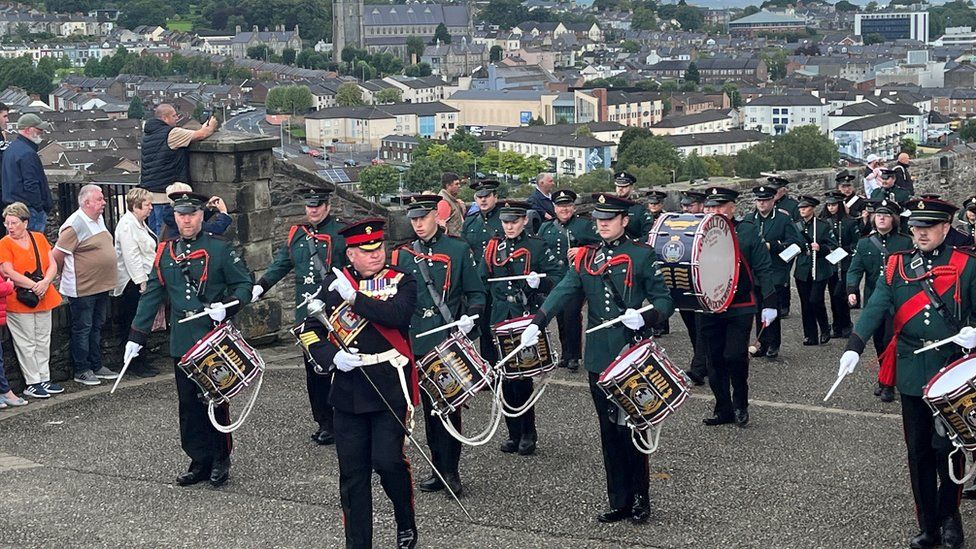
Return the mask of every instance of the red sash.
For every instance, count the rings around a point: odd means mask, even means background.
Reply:
[[[925,290],[921,290],[896,310],[893,320],[893,336],[886,348],[879,357],[880,366],[878,380],[882,385],[894,386],[896,381],[897,341],[901,331],[908,321],[924,310],[926,305],[931,304]],[[931,275],[934,280],[932,284],[936,294],[940,296],[958,282],[960,274],[963,270],[968,260],[967,253],[952,250],[949,265],[944,267],[936,267],[924,276]],[[896,266],[902,278],[910,281],[919,279],[909,278],[904,271],[904,254],[890,256],[887,268],[888,283],[890,284]],[[954,300],[959,300],[958,289]]]
[[[414,360],[414,356],[410,342],[396,329],[373,322],[371,323],[390,345],[408,359],[410,363],[409,376],[409,389],[413,406],[417,407],[420,403],[418,373]],[[347,268],[343,268],[343,273],[354,287],[358,287],[358,281],[349,273]],[[394,278],[398,273],[391,269],[387,269],[383,278]]]

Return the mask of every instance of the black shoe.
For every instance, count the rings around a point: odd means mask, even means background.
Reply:
[[[444,473],[444,477],[448,487],[452,490],[455,496],[460,497],[463,491],[463,487],[459,477],[458,473]]]
[[[832,339],[839,339],[845,337],[838,331],[832,331],[830,337]]]
[[[578,359],[569,360],[566,367],[568,371],[574,373],[578,371],[580,364],[579,360]]]
[[[965,542],[963,528],[961,522],[961,518],[958,512],[944,519],[941,529],[941,539],[943,546],[949,549],[958,549],[964,546]]]
[[[765,345],[760,345],[755,352],[750,353],[752,357],[757,357],[755,358],[766,356],[768,352],[768,347]]]
[[[507,439],[500,447],[500,451],[504,453],[514,453],[518,451],[519,443],[517,443],[511,439]]]
[[[424,480],[419,483],[418,489],[423,492],[436,492],[444,489],[444,485],[439,478],[435,474],[431,474],[431,476]]]
[[[789,317],[790,315],[790,308],[780,310],[778,317],[781,319],[784,319]]]
[[[417,531],[415,527],[411,529],[403,530],[397,532],[397,549],[412,549],[416,547],[417,541]]]
[[[707,426],[714,426],[728,424],[734,423],[735,419],[733,415],[726,415],[714,414],[713,416],[703,419],[703,424]]]
[[[814,346],[818,344],[816,340],[817,339],[807,337],[803,339],[803,343],[801,343],[805,346]]]
[[[771,346],[766,354],[767,358],[774,359],[778,357],[779,353],[779,346]]]
[[[702,386],[705,382],[704,378],[696,374],[689,370],[685,372],[689,378],[695,386]]]
[[[734,418],[736,425],[740,427],[744,427],[748,424],[749,420],[749,414],[747,410],[743,409],[738,409],[734,411]]]
[[[567,366],[567,361],[563,360],[560,360],[556,365],[557,368],[566,368]]]
[[[536,449],[536,435],[523,435],[519,443],[518,448],[518,454],[524,456],[530,455],[534,453]]]
[[[227,457],[214,459],[209,479],[210,483],[213,487],[218,487],[226,483],[229,477],[229,473],[231,465],[230,458],[228,455]]]
[[[831,338],[829,334],[825,333],[824,333],[820,335],[819,343],[820,345],[824,345],[824,344],[828,343]]]
[[[882,388],[880,395],[880,399],[882,402],[889,403],[893,402],[895,399],[894,388],[892,387],[886,386]]]
[[[330,445],[334,443],[334,436],[332,432],[321,427],[317,432],[310,437],[312,441],[319,445]]]
[[[879,381],[874,391],[874,396],[879,396],[881,395],[884,388],[884,384],[883,386]]]
[[[625,508],[621,509],[612,509],[597,516],[597,520],[602,523],[615,523],[631,517],[633,516],[633,510],[630,508]]]
[[[964,499],[969,499],[971,500],[976,499],[976,483],[967,488],[962,491],[961,497]]]
[[[911,539],[909,547],[912,549],[934,549],[941,545],[940,535],[922,531]]]
[[[176,478],[176,481],[179,486],[189,486],[208,480],[210,475],[210,470],[202,466],[194,464],[191,464],[189,470]]]
[[[648,498],[646,495],[639,495],[634,497],[634,502],[632,510],[632,517],[633,522],[642,524],[648,521],[650,513]]]

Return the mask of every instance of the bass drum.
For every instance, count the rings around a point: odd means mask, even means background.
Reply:
[[[661,215],[649,235],[648,244],[655,250],[665,284],[670,290],[676,309],[708,313],[721,313],[731,305],[738,282],[739,252],[733,224],[721,214],[688,214],[666,213]]]
[[[976,474],[976,465],[973,464],[971,456],[976,449],[976,356],[968,355],[942,368],[923,388],[923,400],[928,405],[937,421],[944,429],[949,439],[955,448],[949,458],[949,472],[951,480],[962,485]],[[951,455],[957,451],[963,451],[966,461],[966,470],[963,478],[957,480]]]

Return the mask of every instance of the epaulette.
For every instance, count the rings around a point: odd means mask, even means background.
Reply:
[[[311,226],[306,223],[296,224],[291,226],[289,230],[287,241],[287,245],[291,245],[293,241],[295,236],[301,228],[308,228]]]
[[[631,240],[631,242],[639,247],[649,249],[653,251],[654,247],[643,241]]]
[[[168,235],[160,241],[161,243],[166,242],[170,242],[178,240],[180,237],[178,233],[174,235]]]
[[[976,251],[971,247],[967,246],[965,247],[953,247],[953,250],[970,256],[976,259]]]
[[[229,242],[229,240],[226,236],[222,235],[215,234],[213,233],[207,232],[204,234],[206,234],[210,237],[216,240],[227,242]]]
[[[784,215],[791,216],[791,214],[788,210],[781,208],[777,208],[777,211],[783,213]]]

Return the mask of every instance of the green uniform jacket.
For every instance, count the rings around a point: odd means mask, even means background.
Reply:
[[[586,246],[573,266],[562,280],[551,292],[542,305],[533,322],[543,328],[555,317],[572,295],[582,295],[587,303],[587,325],[591,327],[620,316],[623,312],[605,284],[604,271],[608,272],[606,277],[613,286],[623,302],[624,308],[638,309],[648,302],[655,307],[644,313],[645,324],[643,330],[649,331],[651,327],[670,317],[674,310],[669,290],[664,283],[653,248],[623,237],[613,241]],[[590,372],[602,373],[623,349],[642,336],[619,323],[586,336],[584,359],[585,368]]]
[[[911,198],[909,191],[901,187],[895,186],[888,188],[880,187],[873,190],[869,198],[873,201],[880,201],[885,199],[894,201],[900,204]]]
[[[639,202],[628,210],[628,224],[626,228],[626,234],[631,238],[641,242],[646,242],[648,233],[653,226],[654,218],[647,209],[646,204]]]
[[[960,351],[956,345],[948,344],[917,355],[913,352],[931,342],[949,337],[957,333],[958,329],[946,322],[933,306],[920,312],[906,322],[897,341],[896,366],[896,382],[899,392],[912,396],[921,396],[924,385]],[[880,279],[857,321],[846,349],[861,353],[867,341],[884,320],[890,310],[896,310],[917,294],[924,291],[921,282],[905,280],[914,277],[910,264],[921,257],[926,270],[949,264],[952,248],[944,244],[931,252],[909,251],[896,252],[891,255],[889,266],[900,259],[905,263],[902,270],[898,265],[887,275],[893,280]],[[969,252],[960,252],[966,254],[966,262],[960,274],[958,291],[960,300],[957,304],[953,297],[958,288],[954,284],[939,296],[953,312],[962,325],[970,324],[976,295],[976,258]]]
[[[842,273],[846,273],[849,269],[856,246],[860,237],[858,221],[850,217],[846,217],[841,220],[836,220],[828,218],[821,218],[822,221],[831,223],[832,229],[840,247],[847,251],[848,255],[836,265]]]
[[[483,256],[485,247],[487,243],[492,237],[504,235],[499,214],[500,208],[496,206],[484,216],[480,211],[469,215],[465,219],[462,228],[461,236],[468,242],[475,256],[480,260]]]
[[[820,244],[820,248],[816,255],[816,267],[817,271],[815,281],[823,281],[829,279],[834,273],[837,268],[824,258],[832,251],[837,248],[838,244],[830,222],[820,219],[814,218],[809,222],[799,221],[795,223],[805,243],[802,247],[801,254],[797,256],[794,277],[799,281],[811,281],[813,261],[813,252],[809,244],[815,241]],[[814,222],[816,227],[816,233],[814,236]]]
[[[541,279],[539,288],[531,289],[525,280],[496,282],[485,282],[491,297],[490,323],[494,324],[510,319],[534,313],[538,308],[547,292],[558,283],[562,277],[557,259],[551,250],[541,238],[527,235],[524,231],[514,239],[496,237],[489,241],[480,267],[482,279],[499,277],[525,275],[531,272],[546,273],[546,277]],[[507,252],[508,259],[502,266],[498,264],[503,252]],[[504,250],[497,249],[504,244]]]
[[[864,297],[862,303],[866,303],[873,292],[879,277],[883,277],[888,258],[892,253],[912,249],[913,245],[911,238],[893,231],[885,235],[874,232],[858,241],[851,263],[846,275],[847,294],[856,294],[863,275],[864,281]]]
[[[557,219],[549,220],[542,224],[538,236],[543,239],[556,258],[561,276],[568,270],[570,261],[567,256],[569,249],[599,242],[600,238],[595,231],[593,220],[574,215],[565,225]]]
[[[200,312],[207,304],[237,300],[242,304],[227,309],[228,319],[244,304],[250,303],[252,280],[245,263],[228,241],[208,233],[202,233],[193,239],[175,239],[162,242],[154,266],[155,276],[149,276],[147,287],[140,299],[128,339],[144,346],[159,307],[167,297],[170,305],[170,357],[181,357],[200,339],[206,335],[214,326],[212,319],[206,316],[181,324],[177,322],[191,313]],[[206,279],[201,296],[197,293],[196,282],[202,279],[206,271]],[[175,259],[182,254],[198,256],[180,263]],[[189,282],[184,275],[183,265],[188,265]]]
[[[788,212],[794,222],[800,220],[798,201],[787,195],[783,197],[775,203],[775,208]]]
[[[392,264],[399,271],[411,274],[418,282],[416,306],[413,312],[409,330],[415,355],[423,356],[449,336],[451,331],[444,331],[417,339],[416,334],[446,324],[425,283],[419,264],[426,263],[434,292],[445,304],[452,316],[452,321],[456,320],[463,314],[471,315],[482,314],[486,303],[486,291],[478,269],[478,262],[466,241],[459,237],[446,235],[440,228],[429,241],[416,240],[401,246],[393,251]],[[419,242],[420,256],[414,250],[414,245]]]
[[[771,273],[772,283],[777,286],[782,286],[787,284],[792,262],[785,262],[778,256],[782,251],[793,244],[803,248],[805,243],[788,211],[774,208],[767,217],[761,216],[757,211],[749,214],[744,218],[755,225],[762,239],[766,242],[771,262]]]
[[[770,254],[755,225],[749,221],[734,221],[740,255],[739,272],[739,281],[733,298],[732,305],[724,312],[718,314],[730,317],[756,313],[757,309],[756,296],[761,300],[760,306],[771,308],[776,308],[776,292],[773,281]]]
[[[965,235],[970,237],[976,239],[976,225],[972,224],[967,221],[962,221],[955,227]]]
[[[333,265],[340,267],[345,264],[345,239],[337,233],[342,225],[336,218],[330,215],[314,227],[310,224],[295,225],[290,229],[286,245],[279,249],[272,263],[257,282],[266,292],[288,274],[289,271],[295,270],[295,302],[296,306],[304,301],[307,295],[315,293],[320,287],[323,276],[314,265],[309,244],[311,242],[327,274],[331,273]],[[295,311],[296,324],[307,316],[306,306]]]

